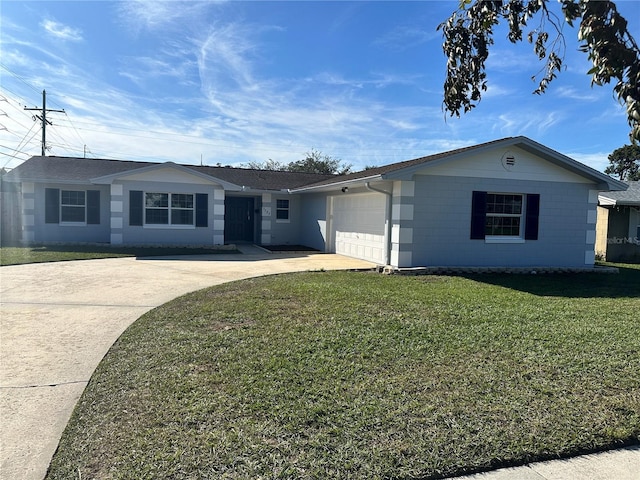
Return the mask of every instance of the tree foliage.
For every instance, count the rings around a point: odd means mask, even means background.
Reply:
[[[252,169],[261,170],[286,171],[288,164],[269,159],[265,162],[259,162],[253,161],[246,164],[242,165],[243,167]]]
[[[550,0],[460,0],[459,7],[447,20],[439,25],[444,37],[443,49],[447,59],[447,72],[444,88],[444,109],[453,117],[469,111],[480,101],[482,92],[487,90],[485,63],[488,57],[490,46],[494,44],[494,29],[500,22],[507,22],[509,29],[508,38],[513,44],[522,41],[525,34],[528,42],[532,44],[536,57],[545,62],[540,79],[537,74],[532,77],[539,83],[534,93],[541,94],[561,70],[566,46],[563,34],[563,22],[574,28],[575,21],[578,29],[578,39],[582,42],[580,48],[592,63],[592,68],[587,72],[591,77],[592,86],[615,82],[613,90],[620,103],[626,106],[628,121],[631,128],[630,136],[633,142],[640,140],[640,51],[637,44],[629,32],[626,19],[619,14],[614,2],[601,0],[560,0],[563,18],[557,16],[547,8]],[[534,27],[529,27],[530,22],[536,22]]]
[[[632,145],[626,145],[613,151],[608,157],[610,164],[605,170],[605,173],[618,176],[619,180],[634,181],[640,180],[640,146],[636,144]]]
[[[309,152],[307,152],[305,158],[291,163],[287,166],[289,171],[298,172],[316,173],[321,174],[334,174],[343,175],[349,173],[351,170],[351,165],[343,164],[340,159],[335,159],[316,150],[313,149]]]
[[[343,175],[351,172],[351,165],[342,163],[340,159],[335,159],[316,150],[312,149],[311,151],[306,153],[303,159],[285,164],[287,163],[278,162],[271,159],[265,162],[251,162],[247,164],[248,168],[264,170],[274,170],[294,172]]]

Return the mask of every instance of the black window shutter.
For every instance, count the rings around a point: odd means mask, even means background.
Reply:
[[[130,191],[129,199],[130,203],[129,208],[129,225],[134,226],[143,226],[143,191]]]
[[[526,201],[525,237],[525,240],[538,240],[539,220],[539,216],[540,194],[528,194]]]
[[[60,198],[59,189],[49,188],[45,188],[45,223],[59,223],[59,215],[60,211],[59,204]]]
[[[485,237],[486,202],[487,198],[487,192],[479,191],[473,191],[472,196],[472,207],[471,220],[470,239],[484,239]]]
[[[86,214],[87,224],[100,224],[100,190],[88,190],[86,199],[87,203],[87,210]]]
[[[195,214],[195,227],[208,227],[208,194],[196,193]]]

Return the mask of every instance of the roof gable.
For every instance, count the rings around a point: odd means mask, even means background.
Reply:
[[[444,162],[433,162],[414,172],[414,175],[454,176],[461,177],[484,178],[511,180],[594,184],[593,180],[561,166],[546,160],[517,146],[508,146],[479,152],[475,151]]]
[[[622,183],[596,170],[544,146],[525,137],[510,137],[481,144],[457,149],[428,156],[375,168],[323,181],[296,190],[301,191],[323,188],[345,184],[375,180],[410,180],[414,174],[419,173],[428,174],[430,168],[479,155],[494,150],[509,148],[517,148],[542,159],[588,182],[596,183],[599,190],[623,190],[626,186]]]
[[[140,168],[115,173],[91,179],[91,183],[102,184],[110,184],[117,180],[151,181],[173,183],[210,184],[219,184],[226,190],[241,190],[239,186],[219,179],[187,167],[170,162],[148,165]]]

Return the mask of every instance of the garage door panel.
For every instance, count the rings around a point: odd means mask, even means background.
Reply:
[[[384,262],[385,212],[386,200],[384,195],[376,194],[367,194],[365,195],[354,195],[335,197],[333,203],[332,230],[336,253],[354,257],[378,263]]]

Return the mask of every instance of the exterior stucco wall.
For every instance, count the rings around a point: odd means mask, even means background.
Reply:
[[[263,244],[268,245],[294,245],[300,243],[300,221],[302,217],[302,208],[300,196],[296,195],[280,194],[271,194],[272,201],[271,210],[271,228],[269,237],[267,242],[263,231]],[[277,220],[277,199],[289,201],[289,220]]]
[[[415,182],[412,264],[416,266],[552,266],[583,267],[588,264],[586,252],[593,247],[595,240],[595,216],[590,211],[594,206],[589,204],[590,184],[515,180],[463,177],[415,175]],[[540,194],[539,240],[528,240],[523,243],[488,243],[484,240],[470,240],[470,231],[472,194],[474,190],[505,193]]]
[[[317,194],[306,194],[301,197],[301,212],[299,221],[300,227],[300,238],[299,243],[309,247],[315,248],[323,252],[326,252],[327,232],[327,194],[315,193]]]
[[[123,180],[117,183],[122,185],[121,205],[111,206],[117,213],[121,213],[122,219],[120,233],[122,237],[118,239],[125,245],[212,245],[222,243],[221,239],[224,226],[224,192],[220,186],[201,184],[132,181]],[[207,227],[181,227],[156,225],[150,226],[130,226],[130,219],[129,200],[131,191],[171,193],[184,193],[189,194],[204,193],[208,194]]]
[[[109,243],[110,239],[109,220],[109,187],[100,185],[48,184],[33,184],[33,193],[25,192],[24,195],[27,202],[23,204],[23,211],[27,217],[32,217],[32,224],[30,219],[24,227],[31,232],[25,240],[37,243]],[[95,225],[79,225],[59,223],[45,223],[45,188],[53,188],[63,190],[79,191],[96,190],[100,191],[100,223]],[[29,201],[33,197],[33,204]]]

